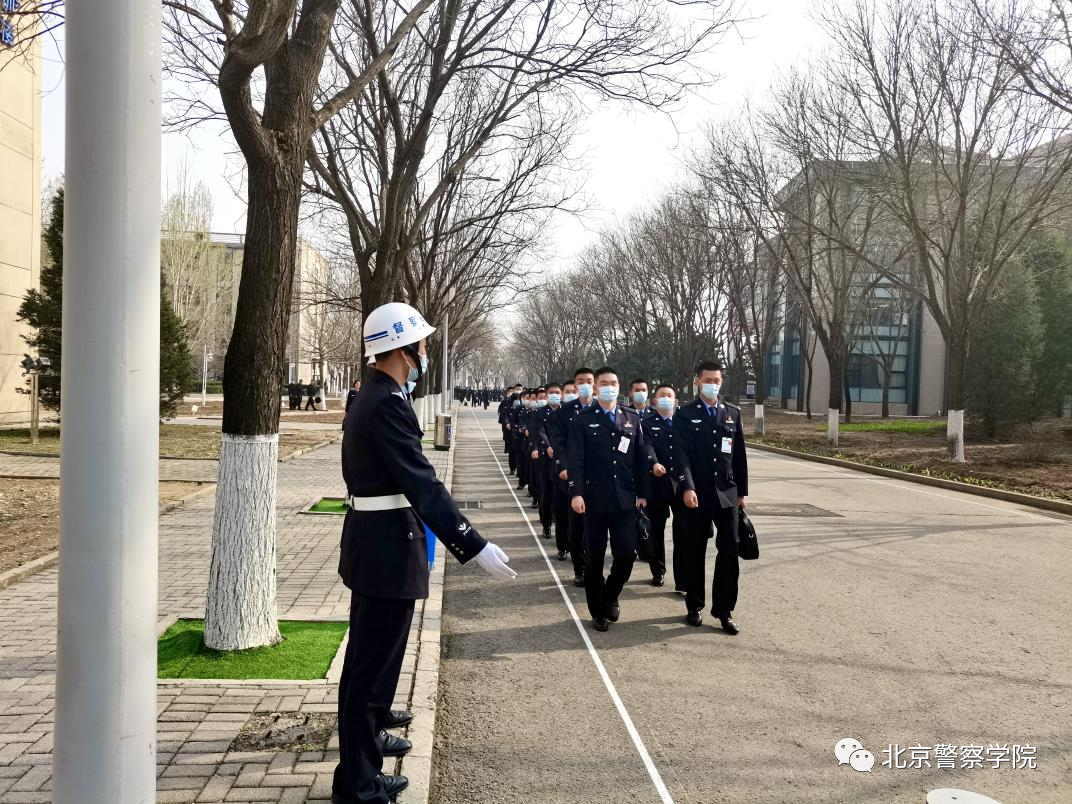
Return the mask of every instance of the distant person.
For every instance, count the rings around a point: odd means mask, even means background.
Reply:
[[[353,384],[351,389],[349,390],[345,401],[344,412],[348,412],[354,399],[361,387],[361,381],[357,380]]]
[[[320,400],[320,393],[321,389],[318,381],[314,379],[308,386],[308,398],[304,410],[308,411],[311,406],[315,412],[317,410]]]
[[[303,388],[302,381],[300,380],[297,382],[291,382],[287,388],[288,392],[289,406],[289,410],[298,410],[300,407]]]

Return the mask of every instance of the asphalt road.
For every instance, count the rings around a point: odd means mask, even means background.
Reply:
[[[931,788],[964,787],[1004,802],[1072,802],[1072,520],[1061,515],[752,451],[750,465],[753,508],[794,515],[753,515],[761,545],[759,562],[742,562],[741,594],[735,616],[742,633],[730,638],[708,614],[702,629],[685,625],[683,600],[667,587],[651,588],[647,566],[638,564],[621,598],[621,621],[601,635],[590,628],[582,590],[571,588],[571,565],[553,560],[553,543],[539,539],[536,513],[518,505],[495,459],[506,465],[494,413],[461,408],[453,489],[456,500],[481,500],[485,508],[471,513],[474,526],[505,549],[520,575],[514,582],[494,582],[475,566],[447,567],[440,690],[432,800],[446,804],[473,802],[922,802]],[[889,747],[934,749],[934,745],[981,746],[985,767],[939,768],[935,751],[926,751],[931,767],[883,768]],[[833,749],[842,738],[855,738],[876,757],[870,774],[839,764]],[[1034,746],[1037,769],[1011,768],[999,746]],[[578,614],[593,650],[589,650],[562,592]],[[708,578],[713,566],[713,544],[708,552]]]

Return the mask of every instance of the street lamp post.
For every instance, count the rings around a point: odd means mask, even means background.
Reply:
[[[51,364],[49,359],[45,357],[32,358],[27,354],[21,362],[24,372],[30,377],[30,389],[29,393],[31,397],[30,420],[30,430],[31,444],[39,444],[40,402],[40,388],[39,377],[41,373],[48,371]]]
[[[161,72],[161,4],[139,0],[98,0],[65,4],[66,98],[65,253],[78,256],[78,270],[64,271],[62,325],[61,533],[59,559],[55,727],[51,800],[57,804],[132,804],[156,800],[156,684],[159,415]]]
[[[207,375],[208,361],[215,356],[207,352],[207,342],[204,346],[203,359],[202,384],[202,393],[201,406],[203,409],[206,405],[207,399]]]

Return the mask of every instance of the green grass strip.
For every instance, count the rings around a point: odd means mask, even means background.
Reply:
[[[213,679],[287,679],[308,680],[324,678],[347,630],[348,622],[280,621],[279,626],[284,639],[278,645],[238,651],[221,652],[206,648],[203,643],[204,621],[199,619],[180,619],[158,639],[158,677],[162,679],[192,678]]]
[[[944,430],[946,426],[946,422],[902,420],[882,420],[884,421],[841,423],[839,427],[840,432],[882,432],[926,434]],[[825,423],[816,428],[823,433],[828,429]]]
[[[341,514],[346,514],[346,506],[345,501],[339,498],[333,498],[327,497],[322,499],[312,506],[309,510],[316,513]]]

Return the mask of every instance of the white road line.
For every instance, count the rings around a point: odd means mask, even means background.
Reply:
[[[673,800],[641,738],[605,667],[587,633],[541,541],[516,493],[475,412],[471,410],[472,415],[509,491],[515,502],[538,548],[576,626],[595,666],[651,778],[663,804],[673,804]]]
[[[861,471],[831,468],[817,462],[757,449],[751,453],[793,464],[805,463],[810,467],[834,474],[838,477],[857,479],[903,490],[969,504],[994,510],[1041,520],[1054,524],[1060,524],[1059,520],[1049,517],[1020,510],[983,503],[968,498],[966,493],[962,496],[953,496],[925,490],[918,487],[910,481],[891,482],[880,480]]]

